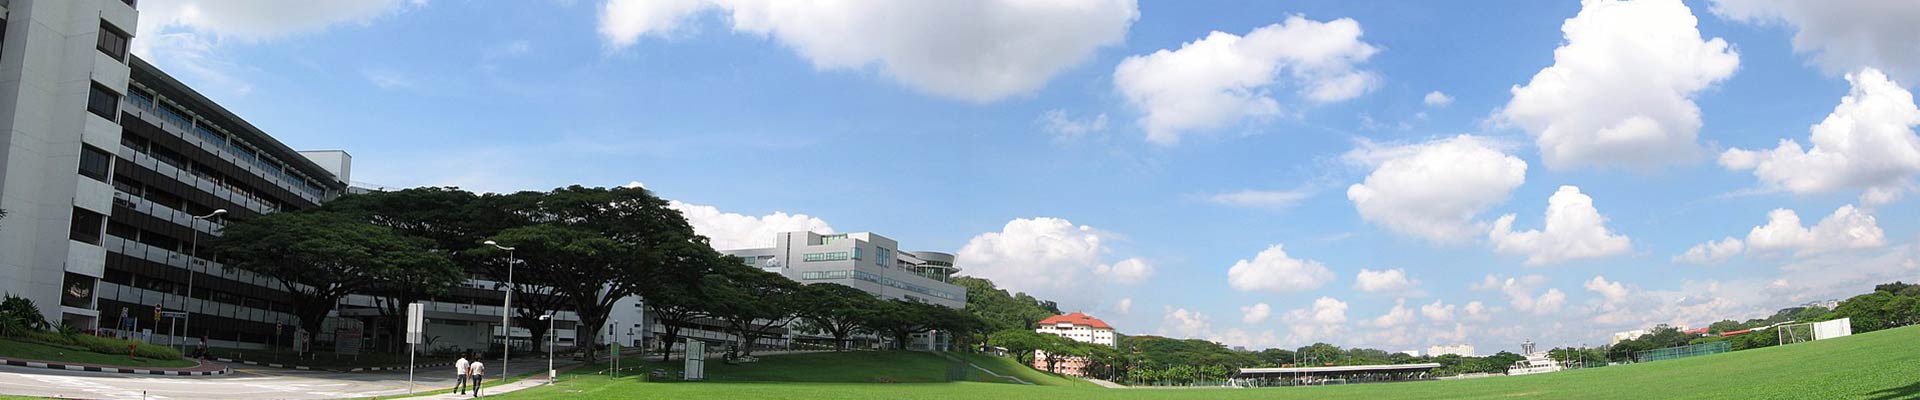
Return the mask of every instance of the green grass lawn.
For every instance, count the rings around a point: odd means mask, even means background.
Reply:
[[[714,381],[695,383],[655,383],[625,376],[616,380],[592,374],[569,374],[555,385],[502,394],[505,399],[983,399],[1000,400],[1038,398],[1165,399],[1300,399],[1333,400],[1535,398],[1562,399],[1839,399],[1920,400],[1920,325],[1809,343],[1642,364],[1535,375],[1462,380],[1257,389],[1106,389],[1067,382],[1063,385],[1025,385],[980,382],[876,383],[882,375],[895,382],[926,382],[907,377],[946,376],[946,363],[914,359],[907,354],[870,352],[766,357],[761,363],[744,366],[714,366],[708,370]]]
[[[191,360],[177,359],[173,360],[131,359],[125,354],[111,355],[91,352],[83,349],[26,342],[9,339],[0,339],[0,357],[47,361],[80,363],[149,368],[183,368],[192,367],[199,364]]]

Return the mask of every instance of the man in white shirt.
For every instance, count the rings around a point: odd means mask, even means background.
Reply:
[[[453,364],[456,370],[457,379],[456,390],[461,394],[465,394],[468,379],[470,363],[465,354]]]
[[[469,365],[469,370],[471,383],[473,391],[473,397],[481,397],[481,385],[485,371],[485,365],[482,361],[474,360]]]

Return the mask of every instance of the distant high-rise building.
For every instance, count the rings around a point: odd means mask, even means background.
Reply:
[[[1430,346],[1427,351],[1427,355],[1435,357],[1449,354],[1467,357],[1471,357],[1476,356],[1474,347],[1468,344],[1456,344],[1452,345],[1440,345]]]

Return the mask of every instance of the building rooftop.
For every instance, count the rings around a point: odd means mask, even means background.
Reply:
[[[1102,329],[1114,329],[1103,321],[1080,312],[1074,312],[1066,315],[1058,315],[1047,318],[1040,321],[1039,325],[1045,326],[1063,323],[1069,323],[1075,325],[1079,325]]]

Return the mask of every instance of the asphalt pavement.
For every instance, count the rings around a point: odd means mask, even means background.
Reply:
[[[0,394],[89,399],[323,399],[384,397],[408,394],[407,371],[345,373],[317,371],[304,371],[233,364],[233,374],[221,376],[193,377],[171,377],[129,374],[99,373],[5,366],[0,366]],[[451,387],[454,383],[452,366],[419,369],[415,378],[416,390],[423,391]],[[515,360],[509,364],[510,372],[517,374],[544,370],[547,362],[541,359]],[[496,361],[489,364],[489,372],[498,372]],[[490,373],[488,381],[498,380],[498,375]]]

